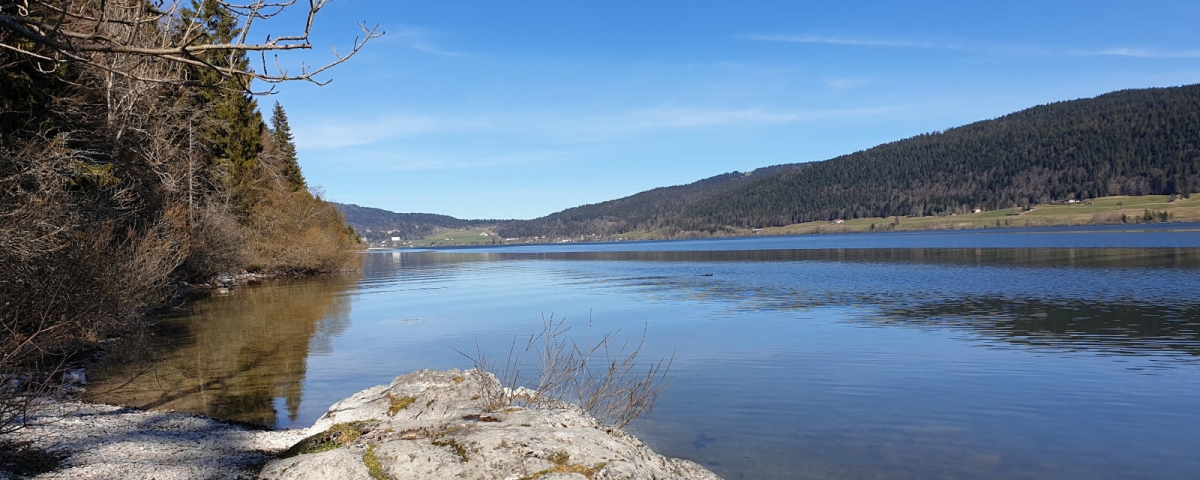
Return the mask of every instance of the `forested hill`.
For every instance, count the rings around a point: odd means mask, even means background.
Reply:
[[[747,175],[726,174],[683,186],[656,189],[612,201],[569,209],[538,219],[508,223],[497,231],[505,237],[532,236],[612,235],[645,230],[672,237],[680,231],[715,231],[728,227],[754,228],[840,218],[944,215],[978,208],[995,209],[1112,195],[1187,194],[1200,190],[1200,85],[1178,87],[1119,91],[1089,99],[1058,102],[940,132],[925,134],[824,161],[764,168]]]
[[[503,220],[466,220],[444,215],[421,213],[397,213],[381,209],[348,204],[344,204],[331,202],[343,215],[347,224],[354,228],[359,235],[370,242],[386,241],[389,237],[400,237],[406,240],[414,240],[423,238],[441,229],[463,229],[493,226],[507,221]]]
[[[807,164],[791,164],[760,168],[748,173],[731,172],[704,179],[690,184],[657,188],[619,199],[571,208],[538,219],[507,222],[496,231],[504,237],[610,235],[636,231],[670,231],[679,229],[676,225],[679,212],[724,193],[735,191],[760,179],[784,172],[804,168]]]

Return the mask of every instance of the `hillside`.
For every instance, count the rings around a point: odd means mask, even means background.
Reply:
[[[382,209],[330,202],[342,213],[346,222],[365,240],[374,245],[379,245],[390,241],[390,237],[400,237],[403,241],[419,240],[442,230],[451,229],[455,230],[491,227],[509,221],[505,220],[466,220],[444,215],[421,213],[396,213]]]
[[[677,228],[676,219],[678,212],[706,201],[718,195],[738,190],[763,178],[805,168],[808,164],[788,164],[761,168],[748,173],[730,172],[683,185],[657,188],[619,199],[567,209],[538,219],[506,222],[497,229],[498,233],[505,237],[608,235],[637,231],[669,231]]]
[[[734,172],[682,186],[659,188],[620,199],[569,209],[537,219],[506,223],[496,230],[503,237],[611,235],[645,231],[662,238],[688,233],[710,234],[733,228],[765,228],[819,220],[904,216],[937,216],[968,212],[974,209],[992,210],[1117,195],[1187,195],[1200,189],[1200,85],[1120,91],[1093,98],[1053,103],[944,131],[925,134],[824,161],[762,168],[747,175]]]

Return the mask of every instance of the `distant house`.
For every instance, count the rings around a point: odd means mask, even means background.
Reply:
[[[972,213],[981,213],[984,211],[980,208],[977,208],[973,209]]]
[[[1079,200],[1074,199],[1071,199],[1067,200],[1068,205],[1069,204],[1072,204],[1079,203]]]
[[[489,233],[485,232],[481,232],[479,236],[483,237],[487,237],[490,236]]]
[[[394,237],[390,237],[391,242],[399,242],[401,241],[401,237],[393,236]]]
[[[844,222],[844,220],[840,219],[835,219],[830,222],[833,224],[843,224]]]

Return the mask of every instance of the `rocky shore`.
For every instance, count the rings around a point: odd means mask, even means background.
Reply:
[[[606,428],[576,406],[563,404],[550,408],[529,409],[515,406],[485,411],[479,397],[483,390],[498,387],[494,377],[469,371],[424,371],[398,376],[392,383],[369,388],[333,405],[310,429],[275,431],[259,430],[180,413],[135,411],[112,406],[67,402],[50,404],[22,430],[2,440],[24,442],[61,455],[60,469],[34,477],[40,479],[188,478],[337,479],[427,478],[432,479],[717,479],[715,475],[694,462],[660,456],[638,439],[617,428]]]

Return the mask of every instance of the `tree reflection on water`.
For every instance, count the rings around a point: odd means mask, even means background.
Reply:
[[[332,339],[348,327],[350,320],[350,291],[359,275],[340,275],[304,280],[286,280],[236,289],[233,295],[207,299],[187,305],[181,314],[165,319],[141,337],[124,339],[109,349],[110,354],[89,373],[94,378],[87,391],[86,400],[147,409],[172,410],[267,426],[294,423],[299,413],[308,355],[329,353]],[[276,399],[282,399],[290,420],[281,423],[275,408]]]

